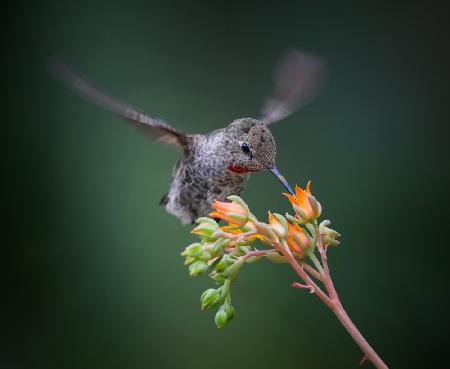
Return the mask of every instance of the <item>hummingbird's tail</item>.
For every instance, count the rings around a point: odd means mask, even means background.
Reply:
[[[167,205],[168,201],[169,201],[168,194],[167,192],[166,194],[162,196],[159,202],[160,205],[165,205],[163,206]]]

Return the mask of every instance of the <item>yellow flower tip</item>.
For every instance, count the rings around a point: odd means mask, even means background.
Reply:
[[[216,211],[209,213],[208,215],[213,218],[217,218],[222,214]]]
[[[278,221],[273,214],[269,211],[268,212],[268,218],[269,222],[271,225]]]
[[[244,232],[237,226],[233,224],[228,224],[230,225],[220,227],[220,230],[226,233],[228,233],[232,235],[238,235]]]

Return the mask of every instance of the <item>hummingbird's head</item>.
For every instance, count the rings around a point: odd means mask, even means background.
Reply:
[[[234,121],[225,129],[227,135],[229,139],[227,142],[227,148],[231,155],[228,169],[234,172],[241,173],[245,173],[267,169],[274,174],[277,178],[290,193],[295,194],[284,177],[279,172],[275,165],[276,151],[276,146],[275,141],[269,129],[264,123],[252,118],[242,118]]]
[[[226,133],[230,140],[227,145],[231,155],[228,169],[235,172],[244,173],[269,169],[275,166],[276,146],[273,136],[267,126],[263,123],[255,119],[249,118],[242,118],[234,121],[226,128]]]

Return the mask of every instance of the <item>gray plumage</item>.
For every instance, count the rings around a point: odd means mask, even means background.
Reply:
[[[169,191],[161,200],[167,211],[179,218],[184,223],[192,223],[196,218],[207,215],[212,210],[211,205],[214,199],[224,201],[228,195],[239,195],[249,177],[249,173],[269,169],[290,190],[288,184],[275,168],[276,147],[275,140],[267,126],[284,118],[310,101],[317,93],[323,74],[323,64],[317,57],[292,49],[283,56],[276,70],[274,95],[264,104],[261,119],[245,118],[237,119],[225,128],[215,130],[207,134],[185,134],[159,119],[153,118],[102,91],[92,83],[61,61],[53,59],[50,64],[52,72],[73,90],[90,101],[121,116],[139,128],[143,129],[157,139],[180,149],[184,152],[173,168]]]

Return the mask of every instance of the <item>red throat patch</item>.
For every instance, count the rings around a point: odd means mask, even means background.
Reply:
[[[240,165],[234,165],[232,164],[227,168],[231,171],[237,173],[246,173],[254,171],[244,166]]]

